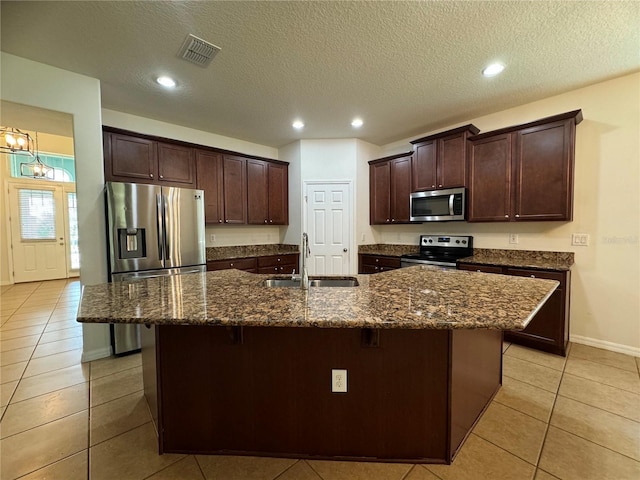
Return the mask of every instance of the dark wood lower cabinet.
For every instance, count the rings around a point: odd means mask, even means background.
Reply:
[[[545,270],[487,265],[458,263],[458,269],[491,273],[539,278],[556,280],[561,283],[523,331],[505,331],[503,338],[507,341],[559,355],[565,356],[569,338],[570,290],[570,271]]]
[[[383,256],[379,255],[365,254],[359,254],[359,263],[358,272],[361,274],[371,274],[396,269],[401,267],[401,261],[400,257]]]
[[[450,463],[469,432],[501,384],[501,332],[493,330],[387,330],[198,326],[153,326],[142,329],[145,391],[158,426],[160,453],[240,454],[308,458],[334,458],[371,461],[404,461],[428,463]],[[347,369],[347,393],[331,393],[331,369]]]

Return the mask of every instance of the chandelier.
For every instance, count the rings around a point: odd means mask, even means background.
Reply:
[[[51,178],[53,173],[53,169],[42,162],[39,156],[38,149],[38,135],[36,131],[35,136],[35,158],[28,162],[24,162],[20,164],[20,175],[22,176],[36,178]]]
[[[10,127],[0,127],[0,134],[1,138],[0,143],[0,151],[7,153],[28,154],[26,155],[34,156],[34,145],[33,138],[28,133],[20,131],[19,129]]]

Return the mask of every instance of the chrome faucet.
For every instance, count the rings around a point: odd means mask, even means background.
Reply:
[[[309,288],[309,281],[307,269],[306,260],[310,254],[308,234],[306,232],[302,234],[302,247],[301,245],[302,253],[301,272],[302,276],[301,283],[301,289],[306,290]]]

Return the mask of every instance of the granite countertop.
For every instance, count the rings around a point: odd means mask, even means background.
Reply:
[[[366,254],[386,256],[394,256],[399,257],[406,254],[410,254],[419,253],[420,247],[416,245],[382,244],[370,244],[366,245],[358,245],[358,254]]]
[[[460,259],[457,262],[464,263],[490,265],[525,268],[545,269],[563,271],[569,270],[572,266],[574,262],[574,252],[562,252],[540,251],[518,250],[482,249],[474,249],[473,256]]]
[[[447,329],[461,328],[523,329],[558,285],[557,281],[463,271],[425,266],[415,266],[372,275],[356,275],[360,286],[335,288],[310,287],[309,289],[264,287],[263,280],[279,276],[254,274],[235,270],[226,270],[146,279],[137,281],[84,286],[77,321],[93,323],[139,323],[165,325],[198,325],[357,328]]]
[[[206,247],[206,260],[210,261],[231,259],[251,257],[292,254],[299,253],[299,246],[286,244],[265,244],[261,245],[236,246],[218,247]]]

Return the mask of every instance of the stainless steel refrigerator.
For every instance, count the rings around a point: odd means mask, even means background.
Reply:
[[[125,281],[160,276],[200,272],[206,271],[204,207],[204,192],[200,190],[131,183],[106,182],[107,226],[109,245],[110,281]],[[111,328],[114,353],[120,354],[140,349],[140,336],[138,325],[114,324]]]

